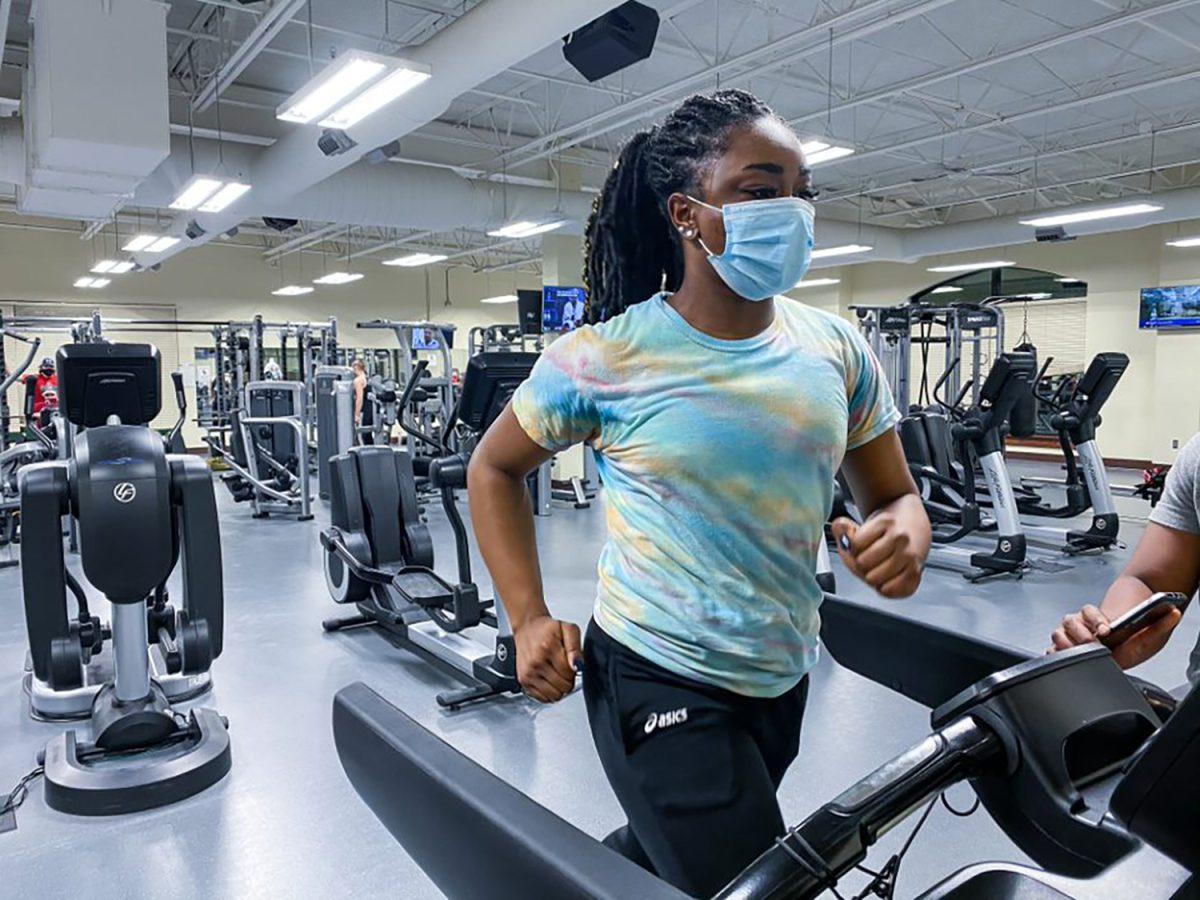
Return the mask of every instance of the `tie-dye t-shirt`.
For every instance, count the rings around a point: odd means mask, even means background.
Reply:
[[[600,558],[594,621],[617,642],[670,671],[745,695],[773,698],[792,688],[817,661],[821,591],[815,579],[815,559],[832,499],[833,478],[845,452],[884,434],[899,418],[879,364],[850,322],[783,297],[775,298],[775,320],[763,333],[745,340],[720,340],[694,329],[660,294],[599,325],[584,327],[553,342],[513,397],[512,406],[519,423],[534,442],[553,452],[586,440],[594,447],[604,488],[608,538]]]

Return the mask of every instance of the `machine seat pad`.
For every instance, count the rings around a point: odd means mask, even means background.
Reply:
[[[410,601],[420,606],[447,606],[453,598],[453,588],[432,571],[423,567],[412,566],[400,569],[394,576],[393,586]]]

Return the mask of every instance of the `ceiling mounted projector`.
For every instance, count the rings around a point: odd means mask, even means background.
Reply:
[[[654,47],[660,20],[657,10],[634,0],[625,3],[564,37],[563,54],[566,60],[590,82],[594,82],[649,57]]]

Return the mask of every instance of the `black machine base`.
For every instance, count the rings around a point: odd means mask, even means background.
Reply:
[[[1119,525],[1119,516],[1115,513],[1095,514],[1087,531],[1069,530],[1066,536],[1067,542],[1063,549],[1068,554],[1075,555],[1092,551],[1106,550],[1118,545]]]
[[[186,725],[176,728],[169,738],[137,753],[115,755],[93,745],[77,742],[75,730],[67,731],[50,741],[40,756],[44,771],[46,804],[55,810],[76,815],[100,816],[130,813],[172,804],[199,793],[222,779],[231,767],[230,741],[225,720],[212,709],[199,709],[191,712]]]
[[[413,640],[409,632],[410,623],[427,621],[421,614],[411,620],[401,613],[386,609],[368,600],[357,604],[361,612],[355,615],[328,618],[322,621],[323,631],[331,633],[354,628],[372,627],[379,630],[394,644],[421,657],[452,677],[464,683],[462,688],[437,694],[435,699],[439,707],[453,711],[468,705],[508,694],[521,694],[523,690],[516,676],[515,659],[515,644],[511,636],[497,638],[494,654],[488,658],[475,660],[470,674],[459,669]]]

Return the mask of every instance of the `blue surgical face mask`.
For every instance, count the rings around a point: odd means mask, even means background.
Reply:
[[[724,253],[715,256],[700,239],[700,244],[709,255],[709,261],[725,283],[739,296],[752,301],[763,301],[793,288],[803,277],[809,268],[814,240],[814,208],[808,201],[794,197],[783,197],[728,204],[719,208],[689,196],[689,200],[723,214],[726,239]]]

